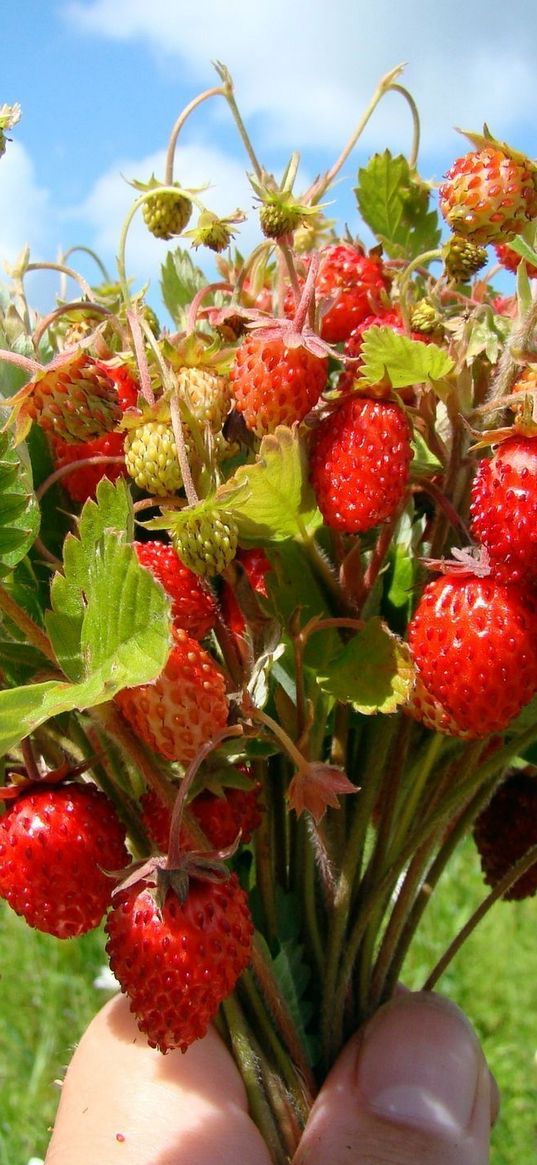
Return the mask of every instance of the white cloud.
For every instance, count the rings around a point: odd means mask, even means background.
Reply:
[[[409,62],[405,80],[424,113],[423,142],[432,153],[439,153],[452,138],[452,126],[460,123],[478,130],[486,117],[495,133],[506,133],[519,118],[529,123],[528,94],[532,92],[533,50],[537,32],[537,9],[523,0],[510,0],[508,18],[501,0],[451,0],[450,4],[425,5],[419,0],[394,5],[392,0],[337,0],[328,7],[323,0],[227,0],[205,0],[202,6],[178,4],[173,0],[73,0],[63,9],[72,25],[84,33],[124,41],[141,41],[163,60],[178,59],[193,89],[215,83],[209,60],[222,58],[233,72],[238,100],[247,117],[260,116],[267,140],[289,145],[329,146],[338,149],[366,104],[380,76],[404,59]],[[408,138],[408,117],[400,98],[392,96],[374,117],[364,137],[365,146],[392,144],[385,136],[395,137],[399,149]]]
[[[17,140],[8,144],[5,154],[0,161],[0,268],[4,262],[13,262],[26,243],[30,245],[32,258],[41,257],[46,254],[51,222],[51,205],[49,192],[38,185],[32,160],[26,149]]]

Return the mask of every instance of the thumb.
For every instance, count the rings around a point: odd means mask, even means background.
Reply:
[[[327,1079],[313,1107],[292,1165],[388,1165],[463,1165],[488,1165],[490,1130],[497,1111],[497,1091],[473,1029],[461,1011],[451,1002],[430,993],[404,993],[384,1005],[357,1035],[349,1041]]]

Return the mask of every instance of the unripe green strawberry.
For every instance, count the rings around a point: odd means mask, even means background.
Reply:
[[[277,239],[295,230],[303,218],[301,208],[297,205],[274,202],[265,203],[260,209],[260,223],[263,234],[269,238]]]
[[[487,253],[486,248],[480,245],[473,240],[460,235],[452,235],[443,248],[443,256],[445,271],[450,280],[459,283],[468,282],[487,262]]]
[[[521,154],[517,155],[496,143],[468,153],[455,161],[439,191],[440,210],[453,232],[485,245],[496,241],[505,242],[524,229],[537,213],[536,167]]]
[[[531,848],[537,844],[537,778],[529,771],[521,771],[512,774],[501,784],[475,822],[473,833],[486,883],[494,887],[513,865]],[[505,900],[520,900],[534,895],[537,890],[537,862],[521,875],[503,895]]]
[[[159,496],[164,496],[175,492],[182,486],[182,478],[173,431],[170,424],[154,420],[144,420],[138,426],[128,432],[125,441],[125,464],[128,474],[143,491]]]
[[[177,386],[180,394],[190,412],[203,426],[207,425],[215,435],[220,432],[231,405],[232,395],[230,382],[228,378],[207,367],[190,367],[184,366],[177,375]]]
[[[17,439],[23,440],[34,421],[45,431],[62,440],[75,443],[90,440],[112,431],[118,423],[122,415],[115,383],[103,366],[81,350],[56,358],[23,387],[9,402],[15,422]]]
[[[430,301],[424,298],[417,303],[411,310],[410,317],[411,329],[421,335],[428,336],[434,334],[442,325],[442,316]]]
[[[189,222],[192,211],[192,202],[182,194],[175,195],[169,191],[158,191],[144,202],[142,211],[144,220],[149,230],[155,237],[166,240],[181,234]]]
[[[183,510],[172,530],[172,542],[175,550],[184,565],[199,575],[213,576],[221,573],[235,556],[238,542],[238,530],[236,522],[230,514],[216,508],[211,502],[197,506],[193,511]]]

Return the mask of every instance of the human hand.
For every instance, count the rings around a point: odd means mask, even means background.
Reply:
[[[488,1165],[491,1126],[497,1114],[498,1094],[473,1029],[457,1007],[436,995],[404,992],[382,1008],[347,1044],[318,1095],[292,1165],[416,1165]],[[68,1070],[55,1129],[45,1165],[94,1165],[96,1160],[114,1165],[184,1165],[271,1165],[267,1149],[248,1112],[245,1093],[237,1068],[214,1029],[183,1055],[173,1052],[165,1057],[148,1047],[128,1009],[127,1001],[118,995],[104,1007],[85,1033]]]

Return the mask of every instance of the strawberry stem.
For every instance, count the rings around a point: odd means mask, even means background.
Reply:
[[[227,97],[226,89],[221,87],[211,87],[200,94],[189,103],[182,111],[174,124],[169,138],[166,157],[165,172],[165,184],[172,187],[174,179],[174,159],[177,141],[180,132],[187,119],[194,110],[206,100],[214,96],[222,96]]]
[[[377,106],[385,93],[391,89],[396,78],[400,75],[404,68],[403,63],[389,71],[380,81],[366,109],[338,158],[331,168],[321,177],[317,179],[308,189],[302,200],[304,203],[314,205],[319,201],[342,168],[359,139]]]
[[[283,1134],[267,1097],[267,1079],[273,1078],[260,1047],[253,1035],[235,995],[231,994],[222,1003],[221,1007],[226,1021],[235,1060],[240,1070],[247,1094],[249,1110],[264,1139],[274,1165],[287,1165],[296,1146],[287,1146],[283,1139]]]

